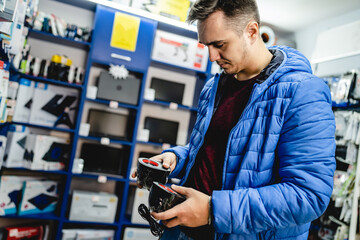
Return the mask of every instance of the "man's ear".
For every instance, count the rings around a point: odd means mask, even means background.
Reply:
[[[252,21],[248,23],[246,27],[246,35],[250,41],[251,44],[255,42],[259,37],[259,26],[257,22]]]

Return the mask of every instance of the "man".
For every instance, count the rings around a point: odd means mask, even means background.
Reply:
[[[174,147],[153,158],[160,161],[172,170],[170,177],[181,178],[180,186],[172,186],[175,190],[187,197],[186,201],[165,212],[151,214],[167,227],[162,238],[163,239],[307,239],[310,222],[320,216],[326,209],[332,192],[333,176],[335,165],[334,153],[335,149],[335,125],[331,105],[331,99],[328,87],[322,80],[312,75],[310,64],[304,56],[295,50],[287,47],[276,47],[266,48],[259,34],[260,20],[255,0],[198,0],[190,10],[188,22],[197,21],[199,41],[208,47],[210,60],[218,63],[224,71],[207,82],[200,96],[197,120],[188,145]]]

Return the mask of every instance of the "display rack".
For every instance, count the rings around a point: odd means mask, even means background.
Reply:
[[[61,183],[63,191],[61,195],[61,200],[58,204],[58,211],[53,214],[43,214],[19,216],[15,215],[5,216],[5,218],[38,219],[56,221],[57,226],[55,239],[61,239],[62,233],[62,229],[71,226],[71,228],[82,227],[99,228],[103,227],[113,229],[116,231],[115,239],[121,239],[125,227],[138,227],[143,228],[149,226],[142,224],[133,224],[126,215],[126,210],[129,199],[128,195],[130,186],[134,186],[134,181],[129,178],[131,171],[131,167],[134,156],[134,149],[137,144],[144,144],[159,147],[163,147],[162,143],[138,141],[137,134],[141,111],[144,104],[156,105],[165,108],[170,108],[171,103],[162,101],[150,101],[144,99],[145,83],[149,66],[153,63],[169,67],[175,68],[181,71],[191,71],[197,76],[196,81],[205,81],[212,76],[210,72],[211,67],[210,61],[206,71],[201,71],[191,70],[174,65],[151,60],[151,51],[154,39],[155,31],[151,31],[151,28],[140,28],[139,32],[144,31],[145,39],[138,40],[146,42],[147,49],[137,51],[133,57],[142,60],[132,63],[116,59],[104,59],[98,56],[104,56],[107,50],[100,46],[96,39],[100,36],[104,39],[102,44],[108,44],[109,40],[104,38],[104,32],[109,31],[98,25],[101,16],[101,23],[106,26],[110,24],[111,29],[113,18],[113,14],[119,10],[97,5],[95,12],[94,28],[92,42],[80,42],[39,31],[33,30],[29,30],[29,37],[51,42],[55,44],[59,44],[81,49],[88,52],[83,85],[71,84],[50,79],[31,76],[17,72],[12,72],[15,75],[35,81],[58,85],[64,87],[79,89],[79,98],[78,113],[76,117],[75,129],[54,128],[26,123],[16,122],[12,123],[32,127],[63,132],[71,134],[71,152],[67,169],[63,171],[33,171],[43,173],[44,172],[63,176],[66,180]],[[86,91],[89,83],[90,71],[95,66],[107,67],[111,64],[124,65],[128,70],[142,74],[142,76],[139,93],[139,99],[137,105],[126,104],[118,102],[116,108],[125,109],[135,112],[134,125],[131,141],[126,141],[109,139],[109,143],[125,146],[129,148],[129,155],[125,177],[85,172],[80,174],[71,172],[79,140],[97,142],[101,143],[102,138],[90,136],[82,136],[79,131],[85,104],[92,103],[103,105],[103,108],[110,108],[111,101],[99,99],[93,99],[87,98]],[[93,182],[105,177],[106,181],[115,182],[119,202],[116,217],[114,223],[72,221],[68,219],[68,211],[70,207],[71,189],[71,184],[74,179],[91,179]],[[168,25],[164,23],[158,23],[157,21],[140,17],[148,26],[152,25],[154,30],[159,29],[171,32],[196,39],[197,36],[195,32]],[[177,105],[177,109],[191,112],[191,121],[195,121],[197,110],[194,106]],[[19,168],[16,170],[32,171],[25,169]],[[60,1],[71,4],[73,1]],[[199,92],[195,92],[195,96],[199,96]],[[142,47],[142,42],[138,45]],[[196,91],[201,91],[197,87]],[[81,5],[80,7],[89,8]]]

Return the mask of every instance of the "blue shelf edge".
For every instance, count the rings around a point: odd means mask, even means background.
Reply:
[[[45,129],[58,131],[71,133],[75,133],[75,131],[76,130],[72,129],[59,128],[46,126],[33,124],[29,123],[19,122],[13,122],[15,121],[11,122],[11,124],[21,125],[30,127],[41,128]]]
[[[110,139],[110,143],[125,145],[130,146],[132,145],[132,142],[121,140],[117,140],[108,138]],[[101,141],[101,137],[85,136],[83,136],[79,135],[79,138],[84,139],[95,141],[96,141],[100,142]]]
[[[107,100],[98,99],[94,99],[86,98],[86,101],[94,102],[97,103],[107,105],[109,106],[111,101]],[[118,103],[118,107],[123,108],[133,109],[138,110],[138,106],[134,105],[126,104],[118,102],[116,103]]]
[[[52,213],[45,213],[43,214],[37,214],[19,215],[15,214],[9,215],[0,216],[0,218],[7,218],[24,219],[39,219],[50,220],[54,220],[59,221],[60,219],[61,218]]]
[[[334,101],[332,101],[332,107],[341,108],[348,108],[359,107],[360,105],[360,103],[354,104],[347,102],[342,102],[338,103]]]
[[[3,167],[3,169],[9,170],[26,171],[32,172],[49,173],[63,175],[68,175],[68,172],[63,170],[36,170],[24,168],[19,167],[15,168],[11,168]]]
[[[83,221],[75,221],[66,219],[66,220],[62,221],[65,223],[77,224],[88,225],[96,225],[111,226],[118,227],[119,225],[119,223],[118,222],[110,223],[99,222]]]
[[[169,107],[171,103],[169,102],[162,101],[156,100],[152,101],[150,100],[146,100],[145,98],[144,102],[147,103],[159,105],[165,106]],[[181,109],[197,112],[197,108],[187,106],[178,104],[178,108]]]
[[[63,82],[59,80],[49,79],[47,78],[34,76],[18,72],[15,73],[19,74],[22,78],[26,78],[28,79],[45,83],[57,85],[63,86],[71,88],[83,89],[83,85],[75,84],[74,84]]]
[[[123,177],[120,176],[116,177],[112,175],[110,175],[99,173],[84,173],[80,174],[72,174],[73,177],[90,178],[96,179],[100,176],[105,176],[107,179],[108,180],[122,182],[127,182],[127,180]]]
[[[44,38],[50,38],[58,40],[59,42],[64,41],[63,45],[67,45],[69,44],[81,46],[85,48],[90,48],[91,44],[87,42],[74,40],[69,38],[53,35],[53,34],[37,30],[31,29],[29,29],[29,35],[35,35],[35,36],[31,36],[36,38],[36,34],[37,35],[39,36],[43,36]],[[38,39],[42,39],[41,37],[37,37]],[[45,40],[47,39],[43,39]]]
[[[172,67],[179,69],[191,71],[196,73],[203,74],[207,75],[209,73],[205,70],[206,71],[195,70],[197,69],[188,68],[172,64],[155,60],[151,58],[151,62],[152,62],[156,63],[161,64]]]

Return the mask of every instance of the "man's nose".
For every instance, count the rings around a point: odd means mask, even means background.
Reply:
[[[211,62],[212,62],[216,61],[220,59],[220,56],[219,51],[212,46],[210,46],[208,47],[209,53],[209,57]]]

